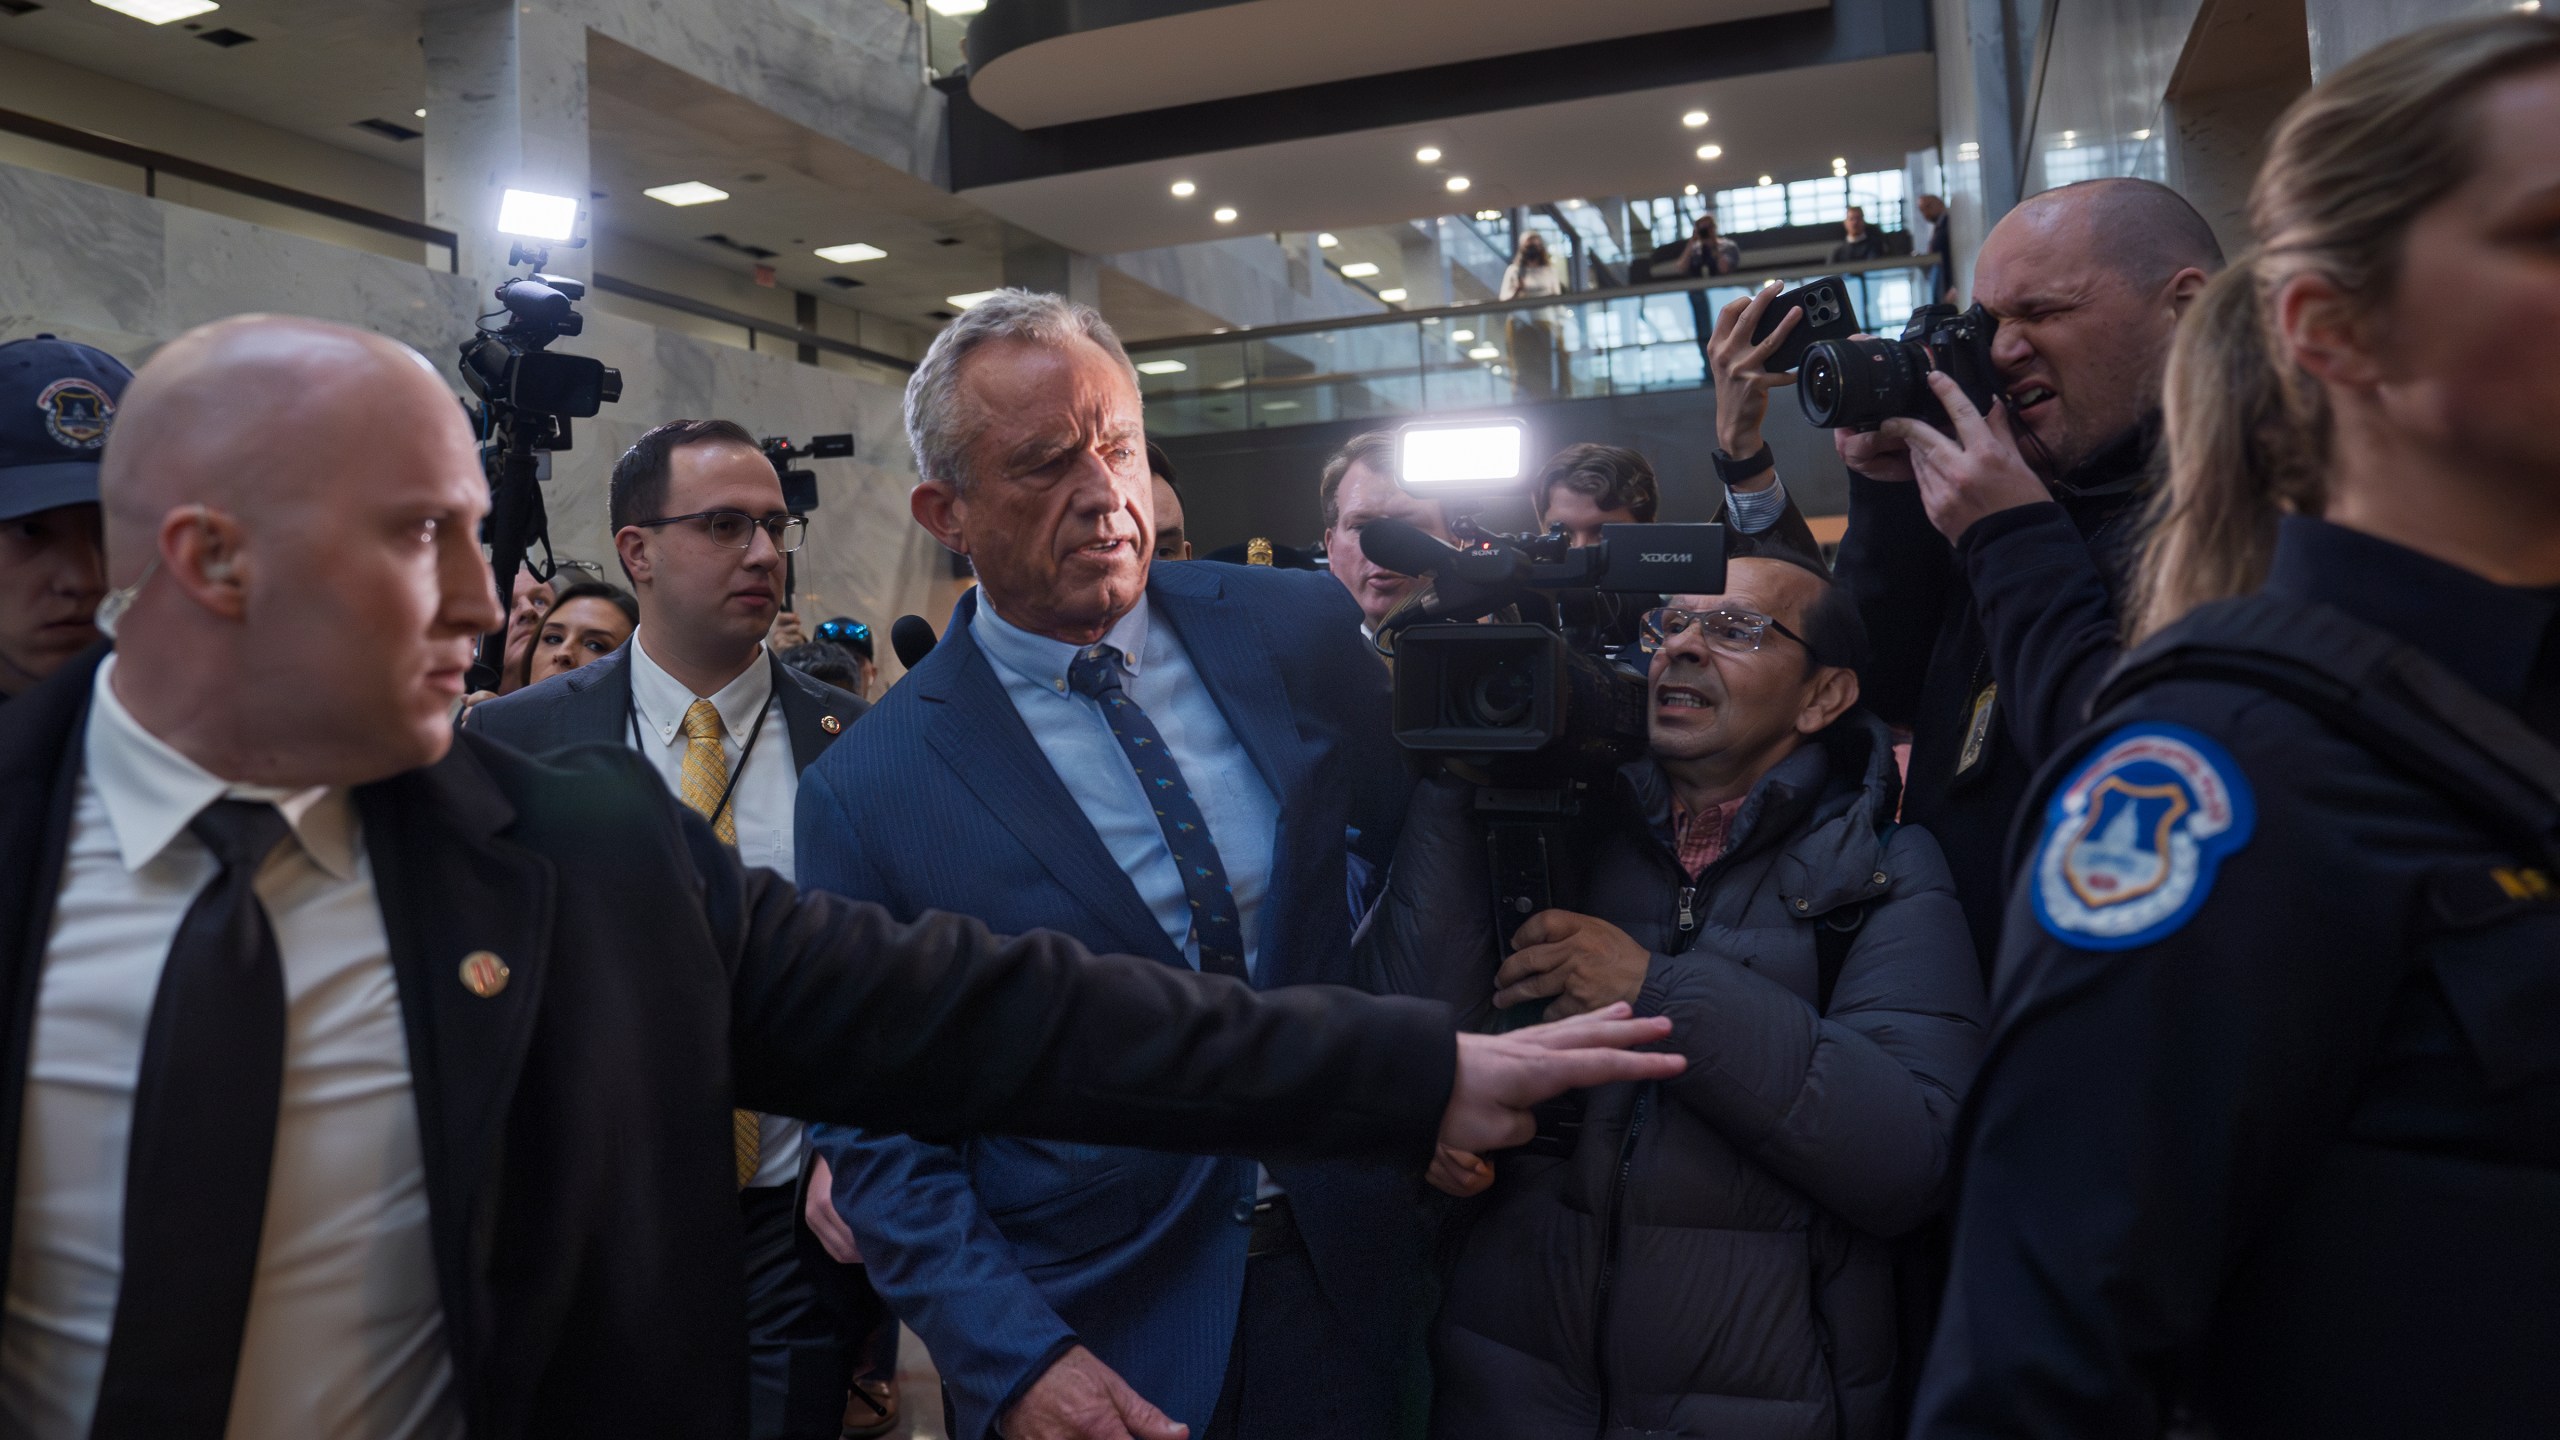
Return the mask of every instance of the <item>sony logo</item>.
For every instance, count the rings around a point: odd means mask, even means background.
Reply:
[[[1692,552],[1640,552],[1639,560],[1644,563],[1657,563],[1684,564],[1692,562],[1693,556]]]

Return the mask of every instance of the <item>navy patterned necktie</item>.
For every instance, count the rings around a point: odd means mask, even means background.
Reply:
[[[1123,688],[1119,650],[1099,643],[1079,651],[1069,668],[1069,683],[1076,692],[1094,698],[1146,792],[1185,887],[1202,971],[1248,980],[1239,912],[1224,865],[1189,785],[1153,722]]]

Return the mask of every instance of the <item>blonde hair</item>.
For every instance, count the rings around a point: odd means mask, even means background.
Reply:
[[[2396,289],[2406,236],[2414,220],[2470,177],[2478,154],[2477,97],[2496,80],[2560,63],[2560,20],[2514,13],[2424,28],[2350,61],[2295,102],[2279,120],[2250,196],[2249,217],[2256,248],[2212,281],[2182,321],[2172,346],[2164,395],[2168,474],[2153,504],[2129,619],[2133,639],[2150,635],[2205,603],[2254,591],[2265,580],[2280,515],[2323,513],[2333,422],[2323,385],[2291,359],[2274,327],[2273,300],[2286,284],[2305,274],[2325,279],[2359,320],[2377,313]]]

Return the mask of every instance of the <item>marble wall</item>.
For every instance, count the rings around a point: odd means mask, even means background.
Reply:
[[[487,301],[473,281],[459,276],[56,175],[0,164],[0,341],[48,332],[99,346],[139,365],[161,343],[198,324],[241,312],[270,311],[316,316],[373,330],[416,346],[450,379],[455,348]],[[924,613],[940,627],[955,593],[943,552],[911,522],[905,505],[914,470],[900,428],[898,388],[775,355],[748,352],[589,307],[587,333],[561,348],[603,358],[623,372],[624,397],[595,420],[578,422],[575,449],[557,457],[546,499],[559,554],[611,564],[604,493],[612,459],[653,422],[680,416],[729,415],[760,434],[855,433],[856,459],[815,462],[822,498],[800,566],[802,588],[824,614],[852,614],[882,629],[900,613]],[[884,675],[898,670],[883,646]]]

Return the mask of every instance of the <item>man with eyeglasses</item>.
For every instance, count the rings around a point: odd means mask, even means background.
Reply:
[[[787,511],[778,479],[751,432],[729,420],[673,420],[647,431],[614,465],[608,498],[614,544],[641,611],[634,637],[611,656],[467,711],[465,726],[537,755],[579,745],[622,745],[646,755],[683,803],[703,814],[746,863],[795,879],[794,816],[799,774],[869,707],[863,699],[778,662],[764,643],[778,611],[786,555],[800,548],[807,521]],[[863,1337],[844,1334],[836,1311],[862,1309],[868,1286],[839,1272],[795,1219],[807,1151],[800,1121],[740,1111],[734,1124],[740,1206],[747,1227],[751,1398],[749,1434],[759,1440],[834,1439],[846,1418],[877,1420],[893,1399],[880,1387],[847,1412],[849,1349]]]
[[[1487,1192],[1452,1272],[1436,1338],[1436,1435],[1481,1440],[1575,1433],[1893,1436],[1909,1345],[1895,1299],[1896,1240],[1939,1209],[1956,1112],[1979,1058],[1985,1002],[1963,916],[1937,844],[1917,827],[1894,825],[1900,783],[1889,730],[1856,704],[1867,636],[1855,604],[1808,560],[1773,553],[1731,560],[1724,595],[1676,596],[1641,619],[1649,665],[1651,755],[1621,771],[1559,853],[1578,857],[1585,887],[1581,913],[1548,909],[1522,924],[1511,954],[1433,993],[1484,995],[1522,1019],[1579,1014],[1620,1002],[1674,1022],[1668,1045],[1689,1057],[1681,1078],[1592,1089],[1562,1158],[1481,1159],[1443,1149],[1432,1183],[1459,1195]],[[1415,827],[1457,814],[1415,806]]]

